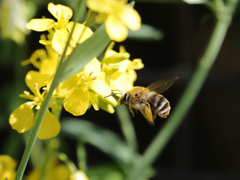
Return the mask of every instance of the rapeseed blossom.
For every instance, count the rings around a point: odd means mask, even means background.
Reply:
[[[100,95],[104,96],[108,95],[112,92],[111,91],[108,84],[107,78],[105,73],[101,71],[101,65],[99,61],[95,58],[89,62],[84,68],[83,71],[80,72],[76,74],[69,79],[60,84],[57,89],[58,95],[65,97],[63,104],[65,110],[76,116],[83,115],[87,110],[90,102],[97,111],[99,109],[97,103],[98,105],[97,99],[94,95],[95,93],[98,97]]]
[[[57,23],[52,19],[48,18],[38,19],[33,19],[28,23],[27,24],[27,28],[31,30],[42,32],[48,30],[51,35],[49,40],[40,40],[40,44],[41,43],[45,45],[52,45],[54,50],[55,50],[61,55],[62,55],[67,42],[69,37],[69,35],[73,27],[74,22],[69,22],[73,14],[72,9],[66,6],[58,4],[54,6],[53,2],[48,4],[48,9],[51,14],[57,19]],[[69,45],[67,49],[66,55],[70,55],[73,50],[76,46],[76,44],[80,44],[81,43],[90,37],[93,33],[91,29],[82,24],[76,23],[76,25],[74,31],[72,35],[72,39],[70,40]]]
[[[38,70],[39,68],[39,72],[43,74],[48,74],[53,75],[56,71],[60,58],[59,54],[53,49],[51,45],[45,45],[46,50],[44,49],[38,49],[32,53],[31,57],[28,59],[21,62],[21,65],[25,66],[29,64],[33,64]],[[46,39],[45,35],[41,35],[41,40],[46,40]]]
[[[117,105],[117,101],[114,97],[110,96],[112,90],[126,91],[132,88],[137,76],[135,71],[144,67],[141,59],[130,60],[130,55],[121,45],[119,52],[113,51],[114,41],[108,46],[101,63],[97,58],[93,58],[81,71],[62,82],[60,82],[53,92],[52,97],[39,131],[38,136],[39,139],[47,139],[56,136],[60,130],[60,124],[57,118],[52,113],[54,109],[59,110],[62,108],[52,102],[58,98],[64,99],[62,104],[65,110],[74,115],[79,116],[85,114],[91,104],[95,110],[102,109],[110,113],[114,113]],[[58,4],[48,3],[48,9],[57,20],[57,23],[52,19],[47,18],[39,19],[33,19],[27,24],[27,28],[37,31],[49,31],[48,36],[42,35],[39,43],[45,45],[45,49],[39,49],[34,52],[29,59],[22,62],[22,65],[32,64],[40,71],[29,71],[25,79],[27,85],[33,94],[26,91],[19,96],[31,100],[21,105],[13,111],[9,118],[9,122],[13,129],[17,130],[20,134],[27,131],[35,125],[33,109],[39,110],[42,105],[46,94],[51,84],[71,31],[75,22],[69,22],[72,16],[72,11],[69,7]],[[123,41],[127,36],[126,32],[128,28],[135,30],[140,28],[141,19],[137,12],[125,1],[120,0],[104,0],[100,1],[92,0],[87,0],[87,5],[95,11],[100,13],[97,19],[104,16],[106,17],[106,30],[109,36],[116,41]],[[94,34],[91,29],[83,24],[76,23],[73,33],[68,46],[66,55],[70,55],[76,45],[82,43]],[[95,6],[99,7],[98,12]]]
[[[45,177],[44,175],[44,180],[69,180],[71,173],[69,169],[66,164],[62,163],[59,163],[59,159],[55,157],[52,157],[52,158],[48,160],[47,166],[43,168],[46,168]],[[27,180],[37,180],[40,178],[42,171],[42,169],[38,167],[31,172],[30,172],[26,179]]]
[[[15,175],[16,175],[15,169],[17,165],[17,162],[9,156],[7,155],[0,155],[0,180],[5,180],[5,179],[9,180],[13,180],[15,179]]]
[[[132,5],[127,4],[127,0],[87,0],[87,7],[92,10],[99,13],[99,14],[96,18],[96,22],[100,23],[105,22],[106,30],[107,34],[109,35],[110,39],[118,42],[122,42],[123,41],[127,38],[128,34],[128,29],[135,31],[139,29],[141,26],[141,18],[137,11],[131,6]]]
[[[114,43],[111,43],[107,49],[104,56],[103,61],[103,63],[107,64],[107,67],[114,67],[118,70],[114,72],[109,74],[108,76],[110,88],[113,90],[118,90],[124,92],[129,90],[133,88],[134,85],[133,85],[137,78],[137,74],[136,74],[135,70],[139,70],[143,68],[144,66],[141,59],[137,58],[137,59],[129,60],[130,55],[125,49],[122,45],[121,47],[120,45],[119,52],[114,51],[113,49]]]
[[[45,88],[51,80],[51,75],[45,74],[40,74],[39,72],[33,71],[29,71],[25,79],[26,83],[29,88],[33,93],[33,95],[26,91],[22,94],[19,96],[30,100],[32,100],[21,105],[11,113],[9,120],[9,122],[12,128],[16,130],[20,133],[23,133],[27,131],[32,127],[35,125],[34,118],[33,108],[35,107],[36,110],[39,110],[41,106],[44,99],[44,96],[46,92],[46,88]],[[38,138],[41,139],[47,139],[53,137],[54,137],[59,133],[60,129],[60,124],[57,118],[47,109],[47,111],[38,134]],[[62,108],[53,103],[50,103],[50,104],[49,108],[54,109],[60,109]],[[41,94],[40,90],[44,90]]]

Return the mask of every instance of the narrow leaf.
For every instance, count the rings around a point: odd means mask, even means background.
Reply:
[[[132,161],[133,163],[133,158],[131,149],[128,147],[127,143],[118,137],[115,133],[89,122],[83,120],[70,118],[66,118],[68,119],[63,120],[61,126],[62,124],[62,127],[61,131],[66,134],[74,138],[82,140],[84,142],[86,142],[95,146],[110,156],[126,171],[130,168]]]
[[[98,57],[105,49],[110,42],[110,40],[107,34],[106,33],[104,24],[102,24],[94,33],[92,37],[91,37],[83,43],[77,46],[77,47],[72,54],[64,63],[65,68],[62,76],[59,81],[62,81],[66,79],[83,69],[84,66],[91,60],[95,57]]]
[[[128,38],[131,39],[139,40],[144,41],[158,41],[162,39],[163,39],[164,35],[163,32],[152,26],[146,24],[142,24],[140,29],[136,31],[133,31],[129,30],[129,33]]]

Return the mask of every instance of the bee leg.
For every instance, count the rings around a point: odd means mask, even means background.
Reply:
[[[141,104],[141,109],[140,110],[143,115],[147,120],[149,124],[154,125],[153,117],[151,107],[149,103],[147,102],[143,103],[145,104]]]
[[[153,118],[151,119],[155,120],[157,114],[152,108],[152,114]]]
[[[134,108],[130,105],[129,104],[129,109],[133,117],[135,117],[134,110]]]

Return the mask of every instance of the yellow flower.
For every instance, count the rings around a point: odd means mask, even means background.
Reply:
[[[41,32],[47,30],[51,33],[52,37],[53,38],[49,40],[51,41],[45,40],[40,40],[40,43],[46,45],[52,44],[54,50],[55,50],[61,55],[62,55],[68,39],[69,37],[69,33],[72,29],[74,23],[69,21],[71,18],[73,13],[71,9],[71,8],[68,7],[63,5],[57,4],[59,5],[54,5],[53,3],[49,3],[48,5],[48,9],[51,14],[57,19],[57,23],[52,19],[47,18],[41,19],[33,19],[28,23],[27,24],[27,28],[33,30]],[[71,54],[71,53],[76,46],[76,44],[82,43],[84,41],[90,37],[93,33],[90,28],[89,28],[82,24],[76,23],[76,25],[73,33],[72,38],[69,43],[69,45],[66,54],[67,55]],[[51,29],[55,29],[52,32]]]
[[[110,88],[113,90],[120,90],[124,92],[133,88],[133,85],[137,78],[137,75],[135,71],[136,70],[142,69],[144,66],[141,59],[137,59],[131,60],[127,59],[113,65],[117,65],[119,66],[119,70],[109,76],[110,80],[109,79],[110,84]],[[121,53],[126,52],[125,48],[122,46],[120,46],[120,51]]]
[[[51,45],[46,45],[46,50],[44,49],[39,49],[33,52],[30,58],[21,62],[21,65],[25,66],[31,63],[32,64],[37,68],[38,68],[40,73],[44,74],[48,74],[52,75],[55,74],[57,66],[59,62],[59,54],[53,49]],[[41,35],[41,40],[46,40],[45,35]]]
[[[9,156],[7,155],[0,155],[0,180],[6,180],[4,179],[10,180],[14,180],[16,173],[15,174],[15,169],[17,165],[17,162]]]
[[[87,7],[92,10],[101,14],[98,15],[101,17],[97,17],[97,20],[104,21],[105,20],[106,31],[110,38],[111,39],[118,42],[122,42],[123,41],[127,38],[128,34],[128,28],[134,31],[139,29],[141,25],[141,18],[137,11],[133,9],[132,5],[127,4],[127,0],[87,0]]]
[[[96,110],[98,110],[98,109],[95,96],[92,96],[92,94],[98,94],[104,96],[109,95],[111,92],[108,83],[107,78],[105,73],[101,71],[101,66],[99,61],[95,58],[89,62],[80,73],[76,74],[67,80],[62,83],[60,83],[57,89],[57,94],[60,96],[65,97],[63,104],[65,110],[76,116],[83,115],[87,110],[89,106],[89,102],[91,103]]]
[[[12,128],[16,130],[20,133],[23,133],[27,131],[32,127],[35,125],[34,118],[33,108],[35,107],[36,110],[39,110],[42,103],[44,99],[44,96],[46,92],[46,87],[51,80],[51,75],[47,74],[42,74],[38,72],[34,71],[29,71],[25,79],[27,85],[33,93],[33,95],[26,91],[22,94],[19,96],[30,100],[32,101],[28,102],[27,102],[21,105],[11,113],[9,120],[9,122]],[[41,139],[47,139],[53,137],[54,137],[59,133],[60,129],[60,124],[57,118],[56,118],[48,109],[44,118],[38,134],[38,138]],[[57,104],[50,103],[49,109],[50,108],[56,109],[60,109],[62,108],[56,105]],[[44,92],[40,93],[40,91],[41,90]]]
[[[94,103],[92,104],[95,110],[99,110],[99,108],[100,108],[109,113],[113,114],[115,111],[114,106],[115,108],[118,104],[118,103],[114,97],[110,96],[106,98],[104,96],[94,93],[90,92],[92,99],[94,99]]]
[[[44,31],[49,30],[53,28],[56,30],[61,30],[66,29],[67,24],[69,23],[69,19],[71,19],[73,13],[71,9],[71,8],[68,7],[63,5],[57,4],[59,5],[54,5],[53,3],[49,3],[48,5],[48,9],[51,14],[57,19],[57,22],[56,22],[52,19],[48,18],[40,19],[33,19],[28,23],[27,24],[27,28],[32,30],[41,32]]]
[[[113,48],[115,44],[115,42],[111,42],[107,48],[104,55],[102,63],[105,64],[109,64],[118,63],[124,60],[129,59],[130,55],[130,54],[125,51],[117,52],[113,50]]]
[[[59,160],[56,158],[54,157],[49,160],[49,161],[46,168],[46,172],[44,178],[44,180],[69,180],[70,175],[70,171],[67,165],[63,164],[64,163],[59,163]],[[39,179],[42,172],[41,168],[36,168],[27,176],[26,180],[37,180]]]
[[[71,180],[89,180],[89,179],[83,171],[79,170],[71,174],[70,179]]]

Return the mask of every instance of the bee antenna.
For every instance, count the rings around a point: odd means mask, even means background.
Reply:
[[[118,91],[123,93],[123,91],[121,90],[110,90],[113,91]]]
[[[113,93],[113,91],[110,95],[103,97],[106,98],[117,94],[121,94],[124,93],[120,90],[116,90],[117,91],[121,91],[121,93],[115,92],[117,93]],[[111,90],[114,91],[115,91],[115,90]]]

